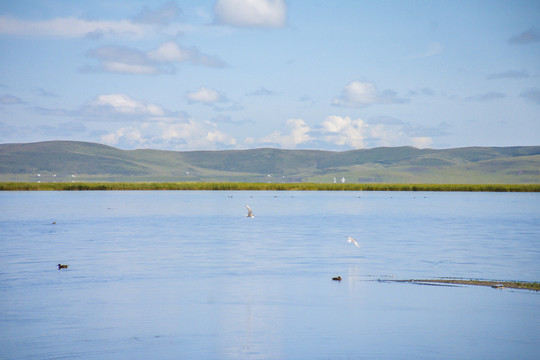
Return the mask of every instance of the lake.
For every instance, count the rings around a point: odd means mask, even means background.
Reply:
[[[450,277],[495,280],[540,281],[540,193],[345,192],[200,191],[96,191],[88,192],[0,192],[0,359],[473,359],[533,359],[540,353],[540,292],[472,286],[432,286],[398,282],[392,280]],[[247,218],[246,204],[252,208],[255,218]],[[356,239],[359,247],[347,242],[347,235]],[[57,263],[70,264],[68,269],[58,270]],[[331,280],[341,275],[341,282]]]

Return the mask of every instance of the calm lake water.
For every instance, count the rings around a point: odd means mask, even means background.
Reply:
[[[540,353],[540,292],[469,286],[430,286],[390,281],[401,279],[445,277],[540,281],[540,194],[523,193],[337,192],[274,192],[98,191],[94,192],[0,192],[0,359],[533,359]],[[255,218],[247,218],[246,203],[254,210]],[[360,247],[347,243],[346,236],[354,236]],[[57,263],[69,264],[69,269],[57,270]],[[340,274],[342,282],[331,280]]]

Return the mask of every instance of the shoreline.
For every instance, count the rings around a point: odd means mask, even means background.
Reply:
[[[9,182],[0,182],[0,191],[114,191],[143,190],[198,190],[237,191],[247,190],[256,191],[418,191],[453,192],[540,192],[540,184],[410,184],[376,183],[337,184],[331,183],[255,183],[233,182],[186,182],[164,183],[145,182],[137,183],[111,182],[51,183]]]

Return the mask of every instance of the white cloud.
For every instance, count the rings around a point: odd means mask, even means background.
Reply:
[[[176,144],[175,147],[179,149],[196,149],[205,150],[203,149],[229,148],[236,145],[236,139],[233,137],[216,129],[211,125],[193,120],[189,120],[179,124],[166,124],[161,127],[160,132],[153,140],[155,142],[165,141],[170,144]]]
[[[207,132],[204,132],[203,125],[192,120],[189,120],[185,122],[160,127],[159,137],[167,142],[177,142],[182,139],[186,142],[188,141],[193,141],[193,139],[200,138],[206,136]]]
[[[120,46],[104,46],[88,51],[87,56],[95,58],[100,62],[99,67],[91,70],[98,70],[108,72],[122,73],[139,74],[156,74],[163,71],[160,67],[147,57],[145,53],[137,49]]]
[[[356,149],[383,146],[400,146],[409,145],[421,148],[430,147],[433,142],[432,138],[426,135],[431,132],[435,134],[441,132],[428,128],[418,128],[407,123],[395,119],[391,121],[385,118],[367,123],[361,119],[354,120],[347,116],[332,115],[325,118],[316,128],[312,129],[301,119],[291,119],[287,120],[288,132],[275,131],[264,137],[257,139],[250,137],[244,139],[242,146],[254,146],[269,145],[284,148],[295,148],[309,144],[328,149]]]
[[[291,139],[294,145],[295,145],[307,142],[312,139],[309,134],[310,130],[309,126],[301,119],[289,119],[287,122],[288,125],[292,127],[291,134]]]
[[[133,127],[124,127],[119,129],[113,133],[106,134],[101,137],[101,141],[106,144],[113,145],[119,145],[119,144],[138,147],[147,145],[147,141],[143,137],[139,128]]]
[[[376,103],[377,99],[377,91],[375,85],[371,83],[367,82],[353,81],[345,87],[345,88],[342,92],[340,97],[334,99],[333,104],[343,106],[350,106],[357,107],[364,106]]]
[[[103,70],[107,72],[121,73],[136,74],[154,74],[158,73],[158,69],[152,66],[147,65],[133,64],[126,63],[120,62],[111,61],[109,62],[104,62],[102,65]]]
[[[276,131],[265,137],[259,140],[259,143],[264,144],[275,144],[285,148],[293,148],[300,144],[305,143],[313,139],[309,134],[310,130],[309,126],[301,119],[287,119],[287,124],[290,128],[290,133],[286,135],[282,135],[280,131]],[[251,139],[245,139],[248,141],[254,141]]]
[[[389,146],[404,145],[408,145],[407,137],[403,131],[403,124],[381,123],[375,124],[368,124],[370,143],[379,146]]]
[[[79,108],[75,109],[52,108],[36,106],[28,107],[27,108],[42,116],[57,117],[72,117],[78,120],[93,121],[116,122],[127,122],[154,123],[158,122],[163,123],[172,123],[180,121],[185,121],[188,117],[187,113],[180,111],[172,111],[144,100],[137,99],[125,94],[118,93],[114,94],[105,94],[99,95],[83,104]]]
[[[361,119],[353,120],[347,116],[345,117],[333,115],[328,117],[322,122],[320,132],[325,142],[342,147],[350,147],[356,149],[361,148],[381,146],[397,146],[410,145],[421,148],[428,147],[433,143],[432,138],[418,134],[420,132],[428,132],[432,129],[419,129],[422,131],[415,131],[415,127],[403,122],[397,120],[389,121],[384,118],[378,122],[365,122]]]
[[[427,148],[432,145],[433,141],[430,137],[415,137],[411,138],[413,146],[419,148]]]
[[[383,104],[404,103],[409,101],[406,99],[398,98],[393,90],[386,90],[381,93],[378,92],[376,87],[373,83],[369,82],[353,81],[346,86],[342,91],[340,96],[333,99],[332,104],[336,106],[358,108],[367,106],[373,104]]]
[[[213,89],[205,87],[201,87],[201,88],[193,92],[187,94],[186,97],[188,101],[194,103],[213,104],[219,102],[223,102],[227,101],[226,97],[222,95],[217,91]]]
[[[128,115],[150,117],[164,117],[167,113],[164,109],[156,105],[142,101],[136,100],[125,94],[110,94],[106,95],[100,95],[84,107],[90,112],[93,113]]]
[[[100,71],[120,73],[141,74],[173,73],[175,69],[173,64],[184,62],[188,62],[195,65],[199,65],[211,67],[222,67],[226,65],[219,58],[207,55],[202,53],[195,47],[187,49],[181,47],[174,42],[166,42],[154,50],[145,52],[138,49],[120,46],[105,46],[90,50],[86,55],[95,58],[100,62],[97,68],[88,67],[82,69],[86,72]]]
[[[281,27],[286,24],[287,6],[284,0],[218,0],[214,8],[218,22],[227,25],[241,27]]]
[[[165,25],[169,23],[178,17],[182,11],[174,1],[168,1],[158,8],[154,10],[145,7],[141,12],[134,20],[138,22],[159,25]]]
[[[113,132],[106,134],[101,137],[101,141],[109,145],[133,147],[152,147],[153,144],[158,144],[162,147],[179,150],[199,150],[223,148],[228,148],[236,146],[236,139],[233,137],[214,128],[213,124],[209,124],[188,119],[172,123],[165,123],[161,122],[153,123],[139,123],[133,126],[120,128]]]
[[[322,131],[325,135],[325,141],[338,145],[347,145],[356,148],[365,148],[365,143],[367,126],[362,119],[353,120],[349,117],[329,116],[322,122]]]
[[[0,34],[16,36],[54,37],[65,38],[79,38],[84,37],[91,38],[95,38],[115,36],[125,36],[139,38],[143,37],[159,29],[156,25],[168,25],[179,16],[181,10],[174,1],[170,1],[165,3],[157,9],[153,10],[146,7],[133,20],[125,19],[113,21],[101,20],[93,20],[81,19],[73,16],[69,17],[49,19],[45,20],[25,20],[10,16],[0,16]]]
[[[0,15],[0,35],[36,37],[69,38],[82,38],[95,39],[115,37],[120,37],[132,39],[139,39],[157,34],[172,37],[182,34],[202,31],[206,32],[213,31],[208,28],[179,22],[178,18],[182,11],[174,1],[169,1],[154,10],[145,6],[138,15],[131,19],[109,20],[89,20],[73,16],[39,20],[27,20],[8,15]]]
[[[97,20],[87,20],[74,17],[60,18],[36,21],[24,20],[9,16],[0,16],[0,34],[20,36],[55,37],[66,38],[97,37],[119,35],[124,35],[136,37],[143,37],[151,30],[147,25],[134,23],[128,20],[111,21]]]
[[[233,137],[218,130],[214,130],[209,132],[208,132],[205,138],[210,144],[218,144],[216,143],[227,145],[236,145],[236,141]]]
[[[428,127],[420,126],[401,121],[397,119],[388,119],[384,118],[376,118],[369,122],[367,131],[369,144],[371,146],[413,146],[419,148],[425,148],[431,146],[433,142],[432,136],[443,136],[448,134],[445,124],[441,124],[437,127]]]
[[[179,62],[187,60],[190,57],[187,51],[183,50],[174,42],[168,42],[161,45],[158,49],[148,52],[147,54],[150,59],[160,62]]]
[[[189,62],[195,65],[199,65],[211,67],[221,67],[225,66],[225,63],[216,57],[201,53],[196,47],[188,48],[181,48],[176,42],[168,42],[161,45],[158,49],[146,53],[149,59],[162,63],[166,63]]]

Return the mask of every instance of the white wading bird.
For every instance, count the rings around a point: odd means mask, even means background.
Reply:
[[[357,246],[355,247],[359,247],[358,243],[355,241],[356,240],[351,237],[349,235],[347,238],[349,243],[353,243],[353,244]]]
[[[247,211],[248,209],[248,215],[247,213],[246,217],[253,218],[254,216],[252,212],[252,209],[247,205],[246,204]]]

